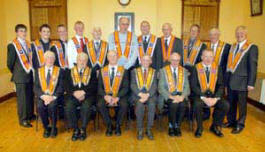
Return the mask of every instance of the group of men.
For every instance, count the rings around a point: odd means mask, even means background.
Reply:
[[[26,40],[27,30],[25,25],[19,24],[15,27],[16,37],[8,46],[7,65],[12,74],[12,80],[15,84],[17,96],[17,107],[20,125],[26,127],[33,127],[29,122],[35,118],[33,98],[36,97],[37,111],[41,118],[44,129],[44,138],[56,137],[58,131],[56,126],[58,105],[63,103],[66,119],[73,131],[72,140],[85,140],[87,136],[87,126],[92,114],[92,107],[96,106],[106,125],[106,136],[111,136],[114,132],[117,136],[121,136],[121,125],[127,113],[128,107],[135,107],[135,112],[137,124],[137,139],[142,140],[145,134],[151,140],[155,139],[152,130],[155,114],[157,107],[159,113],[163,113],[166,104],[168,108],[169,127],[168,132],[169,136],[181,136],[181,124],[187,108],[190,104],[197,122],[196,137],[201,137],[203,130],[203,115],[210,107],[214,107],[213,116],[213,121],[209,131],[222,138],[221,127],[232,127],[232,133],[236,134],[241,132],[245,125],[247,109],[247,92],[254,89],[257,70],[258,48],[247,39],[247,30],[245,26],[238,26],[235,32],[236,42],[231,45],[219,40],[220,32],[216,27],[209,31],[210,42],[202,43],[199,37],[200,27],[195,24],[191,26],[189,38],[182,40],[172,34],[171,24],[165,23],[162,27],[163,36],[157,37],[150,33],[150,25],[148,21],[143,21],[140,26],[142,34],[138,37],[128,30],[130,23],[129,19],[122,16],[119,20],[119,30],[111,33],[107,42],[101,39],[102,31],[98,26],[91,31],[94,39],[90,40],[84,36],[84,24],[80,21],[76,22],[74,28],[76,35],[67,41],[67,28],[63,25],[58,25],[57,30],[59,41],[50,41],[51,28],[46,23],[39,28],[40,38],[31,43]],[[144,130],[144,116],[147,107],[147,123],[146,130]],[[115,117],[110,114],[109,109],[114,109]],[[239,115],[237,119],[237,106],[239,106]],[[223,122],[227,113],[227,123]],[[223,97],[227,91],[227,100]],[[78,124],[79,118],[81,122],[80,128]]]

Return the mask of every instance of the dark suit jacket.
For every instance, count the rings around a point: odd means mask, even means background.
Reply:
[[[64,91],[63,84],[63,72],[60,68],[60,71],[57,84],[55,87],[55,92],[54,90],[53,96],[56,96],[57,98],[62,95],[63,95]],[[36,70],[35,74],[34,89],[34,93],[38,96],[36,97],[41,98],[39,97],[43,95],[46,94],[42,91],[39,76],[39,72],[37,71]]]
[[[32,83],[33,81],[33,72],[27,73],[26,72],[21,64],[18,56],[17,55],[17,51],[16,53],[15,46],[11,43],[9,43],[7,49],[7,66],[10,71],[12,74],[11,81],[15,82],[16,83]]]
[[[37,54],[36,50],[37,51],[34,44],[33,43],[31,44],[32,50],[32,57],[33,67],[34,69],[38,69],[40,67]],[[48,50],[50,50],[51,46],[51,41],[48,42],[50,43],[44,43],[41,39],[40,41],[43,47],[44,51],[44,53]],[[55,54],[55,55],[57,54],[55,50],[55,52],[53,51]]]
[[[155,56],[156,60],[156,69],[158,70],[162,68],[163,67],[168,64],[168,62],[164,62],[163,59],[162,46],[161,42],[161,38],[158,38],[157,41],[157,43],[154,54],[155,54],[156,58]],[[182,54],[183,50],[183,44],[182,40],[179,40],[181,39],[175,37],[175,40],[173,44],[173,48],[172,53],[175,52],[180,53],[178,54]],[[172,36],[171,38],[173,38]]]
[[[81,84],[81,85],[80,89],[79,86],[74,86],[73,81],[71,74],[71,70],[69,69],[68,68],[65,72],[64,84],[64,88],[67,94],[67,96],[72,96],[74,91],[80,90],[84,90],[86,93],[85,97],[88,98],[86,97],[92,96],[96,96],[97,92],[97,89],[94,88],[97,88],[97,82],[96,71],[92,70],[91,73],[90,80],[88,84],[88,85]]]
[[[132,97],[134,101],[137,100],[138,100],[141,98],[137,95],[142,91],[138,88],[137,84],[136,73],[136,69],[135,69],[131,71],[130,82],[130,87],[132,91]],[[153,97],[156,97],[157,95],[157,72],[155,71],[153,79],[153,81],[150,88],[147,92],[147,93],[151,94],[150,95],[149,99]]]
[[[231,45],[227,43],[226,43],[224,47],[223,53],[221,59],[219,67],[220,66],[221,66],[223,71],[223,76],[225,76],[227,63],[229,52],[229,51],[231,47]]]
[[[124,73],[121,84],[120,85],[120,86],[117,97],[122,98],[127,96],[129,89],[129,74],[127,70],[125,70]],[[100,71],[98,80],[98,97],[102,99],[106,94],[105,90],[104,89],[104,85],[102,75],[102,71]]]
[[[256,45],[252,45],[246,53],[242,58],[241,62],[239,63],[237,68],[234,73],[228,72],[227,73],[226,78],[227,76],[228,85],[232,90],[243,91],[247,91],[247,86],[255,86],[257,71],[258,53],[258,48]]]
[[[190,83],[191,85],[192,94],[190,95],[194,98],[200,98],[200,97],[205,95],[204,92],[202,92],[200,85],[200,83],[198,77],[197,69],[194,66],[193,71],[191,77]],[[214,96],[217,97],[221,98],[223,97],[224,89],[223,77],[222,70],[222,69],[219,65],[218,70],[218,76],[214,93]]]
[[[59,66],[60,68],[59,57],[59,53],[58,55],[56,47],[54,44],[51,48],[51,51],[55,53],[55,61],[54,65]],[[65,51],[66,49],[64,44],[63,41],[59,40],[60,43],[62,47],[64,55],[65,55]]]

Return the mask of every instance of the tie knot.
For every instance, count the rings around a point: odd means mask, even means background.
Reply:
[[[116,70],[115,69],[115,67],[112,67],[112,71]]]

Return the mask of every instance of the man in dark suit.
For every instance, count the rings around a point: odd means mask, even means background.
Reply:
[[[209,49],[213,50],[214,54],[214,60],[217,64],[217,65],[222,67],[223,76],[224,76],[225,76],[227,63],[228,56],[231,45],[227,43],[222,41],[219,39],[220,35],[220,30],[216,28],[212,28],[209,32],[209,36],[210,42],[208,42],[206,43],[207,49]]]
[[[152,129],[154,118],[156,108],[157,92],[157,75],[156,70],[149,66],[152,64],[152,58],[148,55],[144,55],[141,59],[141,66],[138,67],[131,71],[131,74],[130,87],[132,91],[133,95],[133,101],[135,101],[136,107],[135,111],[137,120],[137,138],[138,140],[142,140],[144,136],[144,120],[143,122],[144,117],[145,107],[147,107],[148,111],[147,125],[146,134],[148,138],[148,139],[153,140],[154,138],[153,134],[151,129]]]
[[[57,101],[58,97],[62,95],[64,91],[63,86],[63,76],[60,67],[54,66],[55,59],[55,55],[51,50],[50,52],[49,50],[45,52],[44,57],[44,66],[41,67],[37,69],[35,77],[34,90],[36,94],[38,99],[37,104],[38,112],[41,118],[43,124],[44,130],[44,132],[43,137],[46,138],[50,137],[55,138],[57,135],[57,130],[56,126],[57,118]],[[49,117],[51,121],[51,125],[49,125],[49,119]]]
[[[42,24],[39,29],[40,39],[35,40],[32,44],[32,51],[33,55],[32,60],[34,69],[38,69],[40,67],[44,65],[44,54],[46,51],[51,49],[52,45],[52,43],[50,39],[51,31],[51,29],[49,25],[47,24]]]
[[[258,53],[258,47],[254,44],[249,42],[247,38],[247,30],[245,26],[239,26],[236,30],[236,36],[237,42],[231,47],[228,58],[227,69],[227,82],[228,98],[230,105],[230,110],[227,116],[228,123],[226,123],[226,127],[233,127],[232,133],[237,134],[241,132],[245,126],[245,123],[247,111],[247,96],[248,92],[254,89],[256,78],[257,73]],[[239,116],[237,120],[237,104],[239,107]]]
[[[26,40],[27,31],[27,27],[23,24],[19,24],[15,26],[16,38],[9,44],[8,45],[7,50],[8,48],[7,57],[7,66],[10,71],[12,75],[11,81],[15,83],[16,88],[17,100],[17,111],[20,125],[24,127],[32,127],[31,123],[30,125],[30,120],[34,117],[33,112],[34,114],[33,95],[33,77],[32,56],[32,52],[30,44],[30,42]]]
[[[159,76],[159,83],[158,90],[160,94],[164,99],[167,104],[168,102],[169,108],[169,116],[168,114],[169,122],[169,128],[168,132],[169,136],[178,136],[178,137],[182,135],[181,130],[181,126],[182,120],[184,116],[187,105],[188,107],[188,102],[187,98],[190,93],[190,90],[188,78],[188,73],[186,69],[185,69],[180,65],[181,57],[179,54],[175,52],[171,54],[170,59],[170,65],[166,65],[164,68],[160,69]]]
[[[91,115],[91,111],[92,105],[96,104],[96,98],[97,90],[94,88],[97,88],[97,82],[96,71],[91,69],[87,66],[88,58],[87,54],[83,52],[82,52],[77,55],[77,65],[72,68],[71,70],[67,70],[65,76],[64,83],[65,89],[67,93],[67,98],[65,110],[67,118],[72,128],[74,129],[72,137],[72,141],[76,141],[77,139],[84,140],[85,140],[87,136],[86,131],[87,125],[89,121]],[[79,129],[78,124],[78,117],[77,112],[78,114],[77,107],[80,106],[81,129]]]
[[[112,134],[112,128],[113,130],[111,118],[109,112],[109,108],[114,108],[115,110],[116,125],[115,132],[116,135],[119,136],[121,135],[121,130],[120,125],[121,127],[123,118],[126,114],[128,102],[127,100],[127,96],[129,88],[129,78],[128,80],[129,75],[127,71],[128,70],[125,70],[123,66],[118,66],[117,62],[118,60],[118,56],[116,51],[109,51],[107,55],[107,57],[109,64],[101,69],[99,76],[98,83],[98,101],[97,105],[101,114],[102,115],[106,125],[107,125],[106,136],[111,136]]]
[[[152,67],[156,69],[156,60],[155,49],[157,41],[157,37],[154,35],[150,33],[150,23],[147,21],[145,20],[141,22],[140,29],[142,34],[139,36],[138,37],[138,46],[139,44],[138,51],[138,57],[136,63],[136,67],[140,66],[141,62],[141,58],[145,55],[147,55],[151,56],[152,60],[151,68]]]
[[[99,27],[94,27],[92,31],[93,39],[94,40],[89,41],[87,45],[88,49],[88,58],[89,56],[88,65],[91,69],[92,68],[99,73],[100,69],[106,65],[108,64],[108,62],[106,58],[108,49],[108,43],[105,41],[101,39],[102,33],[101,28]]]
[[[214,61],[214,54],[212,50],[205,49],[202,54],[202,62],[198,63],[193,70],[191,77],[191,87],[194,93],[193,100],[193,106],[197,123],[197,129],[195,133],[195,137],[201,137],[203,130],[203,120],[202,122],[203,114],[203,107],[207,106],[208,107],[214,107],[213,117],[213,121],[211,126],[209,130],[217,136],[222,138],[223,134],[220,129],[224,118],[229,109],[229,105],[227,101],[223,97],[224,88],[223,79],[222,68],[217,65]]]
[[[164,66],[164,65],[169,64],[169,60],[170,56],[173,52],[178,52],[176,53],[182,54],[183,50],[183,45],[182,40],[179,39],[172,35],[172,27],[170,23],[164,23],[162,27],[163,36],[162,37],[157,39],[157,44],[155,52],[154,51],[156,58],[156,69],[158,70]]]

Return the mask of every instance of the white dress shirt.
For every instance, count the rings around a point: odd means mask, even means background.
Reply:
[[[170,36],[166,38],[165,36],[164,41],[165,39],[164,43],[167,39],[167,46],[169,46],[171,38],[171,36]]]
[[[72,39],[69,39],[67,47],[67,53],[69,68],[70,69],[74,67],[74,63],[76,63],[77,53],[78,55],[77,50],[75,44]],[[84,45],[86,45],[84,39],[85,38],[77,35],[74,37],[76,37],[80,45],[80,38],[83,38]]]
[[[118,65],[113,65],[115,66],[109,65],[109,76],[111,76],[112,70],[113,67],[114,69],[114,78],[116,76],[117,72]]]
[[[211,48],[214,52],[214,54],[216,54],[216,50],[218,46],[218,42],[214,44],[212,42],[211,44]]]
[[[47,78],[48,72],[50,69],[50,75],[51,77],[49,78],[52,78],[53,66],[50,67],[46,66],[45,67],[45,78]]]
[[[148,42],[150,38],[150,34],[146,34],[148,35],[142,35],[142,39],[144,43],[145,38],[146,36],[146,42]]]

